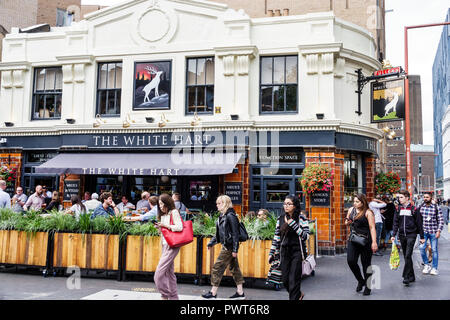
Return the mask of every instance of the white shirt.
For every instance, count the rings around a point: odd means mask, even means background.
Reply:
[[[373,201],[372,200],[369,204],[369,208],[373,211],[375,218],[375,223],[382,223],[383,221],[383,217],[381,213],[380,209],[386,207],[386,203],[380,203]]]
[[[135,209],[135,207],[132,203],[128,202],[125,206],[123,202],[121,202],[121,203],[117,205],[118,210],[119,208],[120,213],[124,213],[123,212],[125,208],[131,209]]]
[[[4,191],[0,189],[0,208],[7,208],[11,209],[11,198],[9,194]]]
[[[84,202],[84,206],[85,205],[87,210],[94,210],[102,203],[96,199],[92,199]]]
[[[77,219],[78,219],[80,215],[80,214],[84,213],[88,213],[85,211],[83,211],[83,209],[80,205],[76,204],[72,206],[69,210],[75,213],[76,220]]]

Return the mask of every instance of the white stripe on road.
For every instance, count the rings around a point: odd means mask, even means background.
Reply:
[[[80,299],[87,300],[161,300],[161,296],[159,293],[147,292],[141,292],[122,290],[118,290],[106,289],[87,296]],[[206,300],[201,297],[202,296],[185,295],[179,295],[179,300]],[[224,299],[217,298],[217,300],[222,300]]]

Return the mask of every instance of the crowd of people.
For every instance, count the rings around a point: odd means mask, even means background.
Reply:
[[[369,269],[373,255],[382,255],[381,251],[388,249],[389,241],[402,250],[405,259],[402,276],[404,285],[409,286],[415,279],[412,256],[413,250],[418,241],[423,265],[423,274],[438,275],[438,241],[444,226],[448,224],[449,202],[439,202],[434,199],[432,193],[426,192],[420,205],[411,201],[409,191],[402,190],[393,197],[385,195],[378,195],[369,202],[364,194],[358,194],[353,197],[353,206],[346,212],[345,223],[350,229],[347,245],[347,263],[357,282],[356,291],[367,295],[371,295],[371,286],[368,282],[371,275]],[[306,242],[309,236],[309,220],[301,209],[298,196],[286,196],[283,202],[283,209],[277,220],[271,248],[268,257],[270,268],[267,281],[283,286],[288,291],[290,300],[302,300],[305,294],[301,291],[302,263],[307,255]],[[92,219],[99,216],[121,216],[130,221],[152,221],[159,230],[166,228],[174,232],[183,231],[183,222],[191,213],[181,201],[179,193],[157,195],[152,195],[148,192],[143,192],[139,201],[134,206],[124,194],[120,203],[116,205],[110,192],[105,191],[100,194],[86,192],[82,200],[75,194],[71,199],[71,207],[64,211],[77,217],[90,211]],[[216,200],[217,209],[220,213],[216,222],[216,232],[207,245],[209,251],[216,244],[221,244],[221,250],[211,270],[211,289],[201,296],[206,299],[215,299],[225,270],[229,268],[236,285],[236,293],[229,299],[245,299],[243,287],[244,281],[238,259],[240,222],[229,196],[221,195]],[[51,192],[44,186],[36,186],[35,192],[27,198],[21,187],[17,187],[16,193],[12,198],[5,192],[6,182],[0,179],[0,208],[10,208],[18,213],[29,209],[47,211],[54,209],[62,210],[58,191]],[[170,300],[178,299],[177,282],[174,270],[174,261],[181,248],[170,247],[162,235],[161,239],[162,253],[154,277],[155,284],[161,295],[161,299]],[[246,219],[254,219],[264,227],[268,224],[268,210],[261,209],[256,212],[247,212]],[[139,213],[127,217],[123,214],[133,210]],[[358,263],[360,259],[362,271]]]

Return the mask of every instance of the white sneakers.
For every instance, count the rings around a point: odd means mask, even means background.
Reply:
[[[424,274],[429,274],[431,270],[432,269],[430,265],[425,265],[425,266],[422,272]]]
[[[434,268],[432,268],[430,272],[431,275],[438,275],[438,270]]]
[[[425,266],[422,272],[424,274],[438,275],[438,270],[434,268],[433,268],[429,265],[425,265]]]

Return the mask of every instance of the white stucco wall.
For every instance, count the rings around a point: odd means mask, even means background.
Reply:
[[[375,42],[369,32],[355,25],[335,18],[331,12],[292,16],[251,19],[243,12],[237,12],[221,4],[197,0],[134,0],[89,14],[84,20],[65,28],[54,28],[48,33],[29,34],[19,33],[15,30],[4,39],[1,68],[2,76],[0,123],[13,122],[14,128],[1,128],[4,134],[14,132],[92,129],[96,111],[97,63],[104,61],[123,61],[121,108],[121,118],[111,118],[103,128],[122,128],[122,122],[129,112],[136,123],[134,129],[158,129],[157,124],[147,124],[144,117],[151,116],[158,120],[163,112],[170,121],[168,128],[189,127],[192,116],[185,116],[185,89],[186,57],[215,56],[215,105],[222,108],[221,114],[201,115],[203,128],[220,126],[234,114],[239,114],[239,121],[233,121],[233,126],[257,129],[275,127],[339,128],[344,132],[353,132],[377,138],[379,134],[374,125],[370,125],[370,93],[367,85],[362,96],[362,116],[357,116],[357,81],[356,69],[361,68],[366,76],[381,66],[376,58]],[[294,115],[259,115],[259,88],[260,56],[298,54],[298,113]],[[134,62],[172,59],[171,110],[132,111]],[[61,120],[31,120],[33,80],[33,68],[41,66],[62,66],[64,76]],[[316,121],[316,113],[325,113],[325,120]],[[146,39],[159,37],[161,30],[168,31],[159,39],[151,42]],[[66,124],[65,118],[75,118],[76,124]]]

